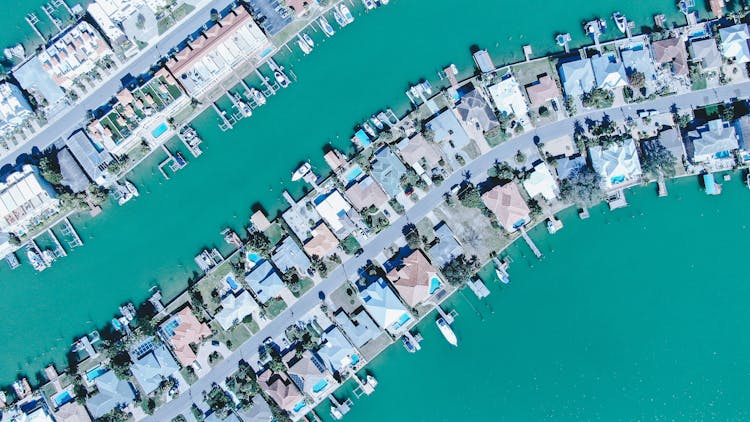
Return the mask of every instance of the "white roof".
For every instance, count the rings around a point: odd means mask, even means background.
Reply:
[[[381,328],[398,330],[399,326],[394,328],[394,324],[403,318],[405,319],[410,317],[406,309],[384,279],[381,278],[372,283],[359,294],[362,299],[365,307],[374,320]]]
[[[239,295],[235,296],[231,293],[224,298],[221,302],[222,310],[217,313],[214,317],[225,331],[233,326],[236,322],[240,321],[248,315],[251,315],[254,311],[258,309],[258,305],[247,291],[243,290]]]
[[[639,178],[642,173],[635,143],[632,139],[628,139],[621,145],[614,144],[605,149],[599,146],[589,147],[590,156],[594,170],[602,177],[602,183],[606,189],[614,188]]]
[[[490,94],[498,110],[502,113],[506,115],[514,114],[516,117],[521,118],[525,116],[528,110],[528,107],[519,85],[513,76],[511,75],[502,80],[498,83],[489,87]]]
[[[624,65],[615,58],[609,55],[605,56],[600,55],[591,59],[592,64],[598,88],[611,89],[627,85],[627,76],[625,70]]]
[[[740,24],[720,29],[721,45],[722,52],[725,57],[734,59],[740,63],[750,62],[750,49],[748,45],[748,40],[750,36],[748,32],[748,28],[746,24]]]
[[[534,168],[534,170],[527,179],[523,181],[523,186],[531,198],[541,195],[547,200],[552,200],[557,197],[558,187],[557,183],[546,164],[542,162]]]
[[[351,205],[345,200],[338,190],[333,190],[325,199],[315,206],[316,210],[320,215],[333,230],[334,231],[338,231],[344,226],[340,221],[340,216],[347,213],[351,209]]]

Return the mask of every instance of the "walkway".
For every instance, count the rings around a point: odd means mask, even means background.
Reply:
[[[466,171],[473,175],[473,181],[478,182],[486,178],[485,173],[496,161],[511,160],[519,149],[535,148],[535,136],[542,142],[573,133],[576,121],[583,123],[588,118],[599,120],[607,113],[615,120],[629,117],[638,118],[637,111],[647,109],[669,113],[674,105],[679,109],[701,106],[732,98],[750,98],[750,81],[736,85],[698,91],[670,97],[662,97],[636,105],[593,111],[559,121],[521,135],[495,147],[489,152],[468,163],[465,167],[459,168],[439,186],[435,186],[416,204],[363,248],[363,254],[346,261],[330,273],[328,277],[301,297],[221,362],[208,374],[191,386],[189,392],[161,406],[147,421],[167,421],[184,412],[189,412],[191,404],[202,400],[202,392],[210,390],[212,384],[222,382],[237,369],[239,361],[255,355],[266,338],[278,335],[288,326],[297,322],[295,316],[303,315],[315,306],[320,305],[319,293],[323,292],[327,296],[348,280],[355,281],[359,269],[399,238],[405,225],[418,222],[443,202],[444,195],[450,192],[451,187],[462,182]]]

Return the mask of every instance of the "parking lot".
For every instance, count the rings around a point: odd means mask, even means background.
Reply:
[[[271,36],[276,34],[292,21],[292,12],[277,0],[251,0],[248,2],[252,14],[263,30]]]

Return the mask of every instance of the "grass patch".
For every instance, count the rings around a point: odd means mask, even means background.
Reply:
[[[705,77],[697,77],[699,78],[694,78],[692,82],[692,90],[701,90],[707,88],[707,81]]]
[[[351,234],[341,241],[341,246],[345,253],[352,256],[355,252],[361,248],[361,246],[357,239]]]
[[[213,339],[221,342],[227,345],[230,350],[234,350],[250,338],[252,334],[249,328],[242,323],[241,322],[233,326],[228,330],[226,331],[220,326],[218,322],[214,320],[210,324],[212,328],[216,333],[213,337]]]
[[[269,319],[275,318],[277,316],[285,309],[287,308],[287,305],[282,298],[271,298],[266,304],[266,312]]]
[[[226,275],[232,271],[230,261],[226,260],[218,266],[218,268],[200,280],[195,286],[199,291],[208,310],[211,314],[215,313],[220,304],[218,297],[212,297],[212,290],[217,289],[220,291],[224,289],[223,280]],[[240,278],[235,277],[239,283]]]
[[[532,62],[518,64],[511,67],[513,73],[518,83],[523,86],[536,81],[538,76],[545,73],[556,79],[556,73],[553,68],[551,62],[548,60],[540,60]]]
[[[191,12],[196,7],[186,3],[184,3],[178,7],[169,15],[162,19],[157,22],[157,27],[159,35],[163,34],[165,32],[175,24],[175,23],[183,18]]]
[[[283,237],[285,233],[283,228],[277,223],[273,223],[269,228],[264,231],[264,233],[269,239],[271,245],[276,245]]]
[[[197,382],[198,378],[192,370],[187,367],[184,367],[179,371],[181,375],[188,384],[191,385]]]
[[[308,278],[301,278],[299,281],[300,290],[296,292],[292,292],[293,295],[298,298],[302,296],[304,294],[311,289],[314,284],[312,280]]]

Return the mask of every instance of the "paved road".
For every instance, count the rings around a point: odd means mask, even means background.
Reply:
[[[213,0],[195,8],[189,15],[174,26],[155,43],[144,49],[136,56],[127,62],[107,79],[96,89],[92,91],[77,104],[67,109],[53,121],[29,139],[15,151],[0,160],[0,168],[15,163],[19,155],[30,153],[34,147],[43,150],[53,143],[60,137],[66,137],[81,126],[82,121],[86,118],[87,111],[95,109],[110,100],[122,87],[121,80],[128,74],[139,75],[147,70],[187,37],[210,19],[211,8],[221,10],[230,4],[233,0]]]
[[[208,391],[214,382],[220,383],[235,371],[240,360],[249,359],[259,350],[265,338],[278,335],[289,325],[296,323],[296,317],[304,314],[320,303],[319,291],[328,296],[348,280],[356,281],[358,270],[400,237],[402,228],[407,224],[418,222],[442,202],[445,194],[455,185],[462,182],[467,171],[478,179],[484,179],[485,172],[498,160],[512,159],[518,150],[535,148],[535,137],[543,142],[573,132],[576,121],[583,123],[588,118],[598,120],[608,113],[615,121],[627,117],[636,118],[639,110],[670,111],[675,106],[679,109],[686,109],[713,103],[730,98],[750,98],[750,81],[739,84],[693,92],[670,97],[662,97],[636,105],[593,111],[553,123],[526,133],[497,146],[487,153],[472,161],[446,179],[440,186],[436,186],[402,216],[363,247],[364,253],[345,262],[330,273],[326,279],[309,291],[221,362],[208,374],[192,385],[189,391],[159,408],[147,421],[167,421],[188,410],[193,402],[202,401],[202,391]]]

